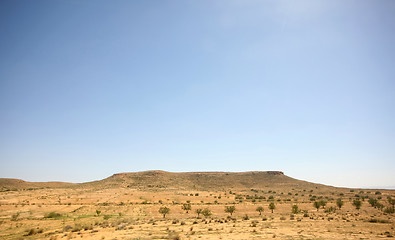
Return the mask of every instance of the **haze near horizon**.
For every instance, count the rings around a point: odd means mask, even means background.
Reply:
[[[101,179],[120,172],[132,172],[157,169],[175,172],[200,171],[261,171],[278,170],[293,178],[330,185],[352,187],[389,187],[395,185],[395,93],[395,46],[395,1],[150,1],[20,1],[2,0],[0,7],[0,177],[17,178],[29,181],[52,181],[83,182]]]

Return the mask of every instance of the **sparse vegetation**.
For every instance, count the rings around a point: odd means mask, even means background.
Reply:
[[[316,201],[313,203],[313,205],[317,210],[318,212],[320,207],[321,207],[321,203]]]
[[[62,216],[62,214],[55,212],[51,212],[46,214],[45,214],[44,218],[58,218]]]
[[[146,189],[130,184],[128,188],[48,189],[0,193],[1,202],[0,209],[4,217],[0,221],[0,234],[12,234],[17,239],[73,239],[78,238],[107,239],[111,232],[111,239],[129,238],[134,239],[172,239],[176,236],[182,239],[206,239],[220,237],[224,239],[251,239],[260,238],[264,239],[279,238],[309,239],[313,236],[318,239],[343,239],[346,232],[365,239],[388,238],[393,235],[391,227],[394,222],[393,206],[391,202],[393,190],[382,190],[382,195],[377,195],[373,192],[355,190],[360,198],[356,199],[355,194],[343,189],[321,186],[310,192],[311,188],[272,187],[268,190],[265,186],[245,189],[202,190],[197,197],[193,189],[181,190],[155,189],[156,183]],[[323,201],[327,203],[324,209],[317,212],[313,202],[318,202],[319,210]],[[359,211],[353,204],[354,200],[360,200],[362,204]],[[167,207],[170,211],[164,214],[158,210],[162,207]],[[186,211],[193,211],[194,216],[185,215]],[[265,214],[267,209],[261,204],[267,204],[269,213]],[[324,227],[329,231],[318,231]],[[337,197],[344,193],[342,199]],[[217,199],[217,205],[212,203]],[[161,185],[168,185],[167,181]]]
[[[264,208],[261,206],[260,206],[256,208],[256,211],[259,212],[260,217],[262,214],[263,211],[264,213]]]
[[[276,207],[274,202],[272,202],[269,204],[269,208],[273,214],[274,210]]]
[[[202,214],[203,216],[208,217],[212,215],[211,210],[207,208],[205,208],[204,210],[203,208]]]
[[[165,218],[167,214],[171,213],[170,212],[170,209],[166,207],[162,207],[160,208],[159,208],[158,212],[163,215],[163,218]]]
[[[355,207],[358,211],[361,207],[362,203],[359,199],[355,199],[355,201],[354,199],[352,205],[355,206]]]
[[[204,209],[198,208],[200,209],[196,209],[195,212],[196,212],[198,216],[197,215],[198,219],[201,213],[202,215],[203,210]]]
[[[292,208],[291,212],[294,214],[296,214],[300,212],[298,205],[294,204],[293,206],[292,204]]]
[[[236,210],[235,206],[225,206],[225,212],[230,214],[231,217],[232,215],[235,211]]]
[[[187,212],[185,213],[188,213],[191,209],[191,204],[190,203],[186,203],[182,205],[182,209]]]
[[[341,198],[340,198],[336,200],[336,204],[339,209],[341,209],[344,204],[344,203]]]

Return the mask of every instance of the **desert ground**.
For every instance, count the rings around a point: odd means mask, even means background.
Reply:
[[[99,181],[83,184],[48,184],[42,183],[32,184],[7,179],[0,182],[0,239],[228,239],[266,239],[270,238],[287,239],[388,239],[395,235],[395,226],[393,209],[395,190],[354,189],[338,188],[296,180],[283,175],[241,173],[234,176],[230,173],[221,173],[210,175],[200,174],[199,179],[206,180],[198,181],[191,177],[180,177],[176,174],[163,172],[144,172],[118,175]],[[213,188],[207,187],[209,183],[206,179],[212,179],[218,184]],[[160,211],[170,210],[165,216]],[[339,209],[339,198],[343,204]],[[197,210],[202,209],[202,213],[197,214]],[[360,201],[360,209],[356,208]],[[224,182],[217,180],[225,178]]]

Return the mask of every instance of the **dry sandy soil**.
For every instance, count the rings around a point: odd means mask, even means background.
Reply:
[[[392,207],[387,198],[395,198],[395,190],[373,190],[337,188],[295,180],[283,175],[254,175],[254,189],[242,182],[245,176],[240,177],[218,172],[217,177],[230,176],[226,185],[218,185],[212,189],[204,189],[207,185],[192,181],[185,189],[185,176],[180,179],[172,173],[161,173],[144,172],[137,176],[140,180],[136,182],[136,174],[116,175],[101,181],[85,184],[55,184],[45,185],[35,184],[30,188],[26,188],[26,182],[15,183],[11,180],[3,180],[0,196],[0,239],[185,239],[265,239],[269,238],[288,239],[389,239],[395,235],[394,213],[387,213],[383,210]],[[212,216],[198,216],[195,209],[206,209],[211,210]],[[383,209],[372,207],[368,198],[372,198],[384,205]],[[162,207],[168,207],[170,211],[165,218],[157,211]],[[235,206],[236,209],[232,216],[224,211],[226,206]],[[316,209],[313,204],[317,201],[327,201],[326,206]],[[356,199],[360,199],[362,206],[358,211],[351,203]],[[336,201],[339,197],[345,202],[340,210],[336,205]],[[181,207],[186,203],[190,203],[192,209],[187,213]],[[156,183],[152,186],[152,179],[162,179],[160,186]],[[292,213],[292,205],[297,205],[299,212]],[[273,202],[276,207],[272,213],[268,206]],[[262,215],[255,210],[260,206],[264,208]],[[204,174],[199,178],[208,178]],[[151,177],[142,179],[147,174]],[[120,176],[124,181],[119,180]]]

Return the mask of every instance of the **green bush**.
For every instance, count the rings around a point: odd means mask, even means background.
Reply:
[[[292,206],[292,213],[295,214],[299,213],[299,209],[297,205],[296,204]]]

